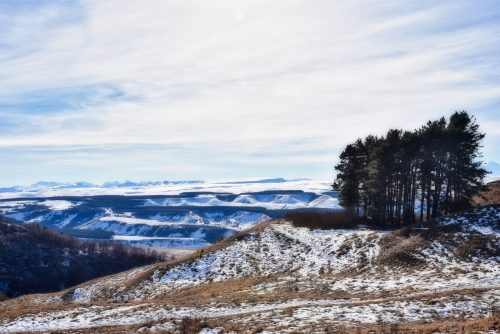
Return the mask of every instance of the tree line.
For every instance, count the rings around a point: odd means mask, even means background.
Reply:
[[[385,136],[379,137],[371,135],[347,145],[340,155],[340,161],[335,167],[337,175],[332,188],[340,191],[340,203],[353,213],[374,224],[396,227],[430,220],[443,214],[451,213],[469,207],[472,196],[484,187],[483,180],[487,173],[479,160],[481,156],[481,143],[486,134],[481,133],[474,117],[464,111],[453,113],[448,120],[443,117],[438,120],[432,121],[413,131],[406,131],[394,129],[389,130]]]
[[[101,240],[82,240],[62,234],[44,227],[33,224],[16,225],[8,223],[0,215],[0,301],[4,296],[13,297],[24,294],[55,291],[63,289],[97,277],[116,273],[136,267],[166,260],[166,255],[142,248],[128,247],[120,243]]]

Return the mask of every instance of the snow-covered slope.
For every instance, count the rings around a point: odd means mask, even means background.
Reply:
[[[383,266],[388,264],[402,266],[416,264],[426,264],[430,270],[442,267],[450,269],[479,264],[494,270],[482,278],[489,282],[500,272],[497,266],[500,257],[489,257],[470,262],[468,258],[464,263],[453,255],[460,252],[460,247],[479,240],[487,250],[499,252],[500,246],[499,234],[484,227],[498,224],[499,209],[491,207],[472,213],[452,218],[464,226],[464,233],[442,234],[440,238],[421,236],[422,231],[418,230],[413,237],[405,238],[388,232],[364,230],[309,230],[305,228],[296,228],[287,223],[271,225],[262,231],[251,232],[242,239],[216,252],[207,254],[198,259],[177,266],[165,272],[157,271],[152,275],[152,279],[128,292],[120,293],[118,298],[142,299],[160,295],[187,285],[200,284],[257,275],[262,276],[288,274],[299,277],[306,277],[323,273],[336,273],[351,269],[370,268],[378,265]],[[483,225],[479,233],[465,217],[476,216]],[[434,287],[464,283],[457,274],[456,283],[436,280],[432,283]],[[351,282],[337,282],[331,287],[335,289],[344,289],[355,282],[350,278]],[[372,284],[366,289],[378,289],[384,287],[384,282],[377,282],[378,287]],[[92,296],[84,294],[82,289],[79,294],[80,299],[91,300]],[[484,235],[486,239],[477,238],[477,234]]]
[[[156,332],[162,330],[179,330],[187,318],[207,318],[205,325],[214,328],[255,330],[260,327],[272,333],[313,332],[329,327],[338,330],[340,326],[379,326],[384,323],[396,323],[400,325],[415,321],[431,321],[435,324],[446,321],[462,321],[460,326],[469,326],[467,321],[490,316],[493,305],[500,303],[500,237],[493,229],[471,229],[470,215],[475,215],[483,227],[497,224],[499,209],[492,207],[461,216],[449,217],[465,228],[460,233],[447,228],[430,230],[420,229],[391,232],[363,230],[311,230],[295,227],[283,221],[262,224],[219,245],[177,264],[155,265],[104,278],[62,293],[29,299],[41,310],[49,306],[48,311],[2,319],[0,325],[4,332],[21,331],[74,329],[95,326],[95,332],[100,332],[100,326],[113,325],[126,331]]]
[[[478,232],[484,234],[500,234],[500,211],[499,206],[491,206],[489,207],[477,208],[461,215],[439,218],[438,225],[445,226],[455,225],[465,232]]]
[[[479,328],[479,319],[484,319],[486,333],[491,328],[494,332],[498,329],[488,318],[500,301],[500,236],[492,229],[483,228],[498,223],[499,207],[490,207],[463,215],[446,218],[460,224],[462,231],[444,226],[431,229],[415,228],[392,232],[365,230],[313,230],[295,227],[283,220],[263,223],[176,264],[162,264],[141,268],[88,283],[61,293],[24,300],[18,305],[36,304],[36,312],[20,311],[21,315],[0,317],[0,328],[10,331],[58,330],[95,327],[94,332],[104,332],[106,324],[116,326],[117,330],[145,332],[180,331],[187,318],[204,318],[206,328],[222,328],[226,331],[249,332],[264,330],[270,333],[321,332],[327,328],[333,333],[347,326],[367,326],[375,330],[385,326],[409,326],[416,321],[433,322],[434,326],[457,323],[458,328]],[[472,228],[471,214],[481,223],[481,229]],[[18,306],[14,300],[10,307]]]

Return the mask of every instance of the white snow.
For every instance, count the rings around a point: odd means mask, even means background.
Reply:
[[[183,238],[179,237],[178,238],[172,237],[145,237],[141,236],[119,235],[113,235],[112,238],[114,240],[122,241],[127,244],[133,246],[153,247],[174,248],[199,249],[198,248],[208,247],[210,244],[198,236],[198,237]]]
[[[63,228],[70,224],[72,221],[77,215],[78,214],[72,214],[65,218],[64,220],[57,224],[58,229],[59,228]]]
[[[121,222],[127,224],[139,224],[155,226],[165,225],[165,222],[157,221],[159,220],[149,219],[142,219],[133,217],[115,216],[107,216],[99,218],[99,221],[106,222]]]
[[[108,185],[96,187],[85,183],[71,184],[67,185],[50,182],[42,182],[29,189],[29,195],[22,192],[0,194],[8,197],[12,195],[33,197],[38,196],[89,195],[108,194],[119,195],[160,194],[168,196],[127,200],[127,213],[113,207],[115,200],[108,202],[104,201],[102,206],[91,198],[82,197],[77,200],[42,198],[30,201],[0,201],[0,208],[6,216],[27,223],[46,223],[55,227],[91,230],[101,229],[120,235],[130,235],[203,238],[203,230],[194,231],[192,235],[171,233],[160,227],[182,228],[174,225],[198,225],[203,227],[225,229],[220,231],[221,237],[227,237],[234,231],[245,229],[265,220],[278,213],[269,213],[265,210],[308,209],[341,209],[335,193],[329,191],[329,183],[306,180],[293,180],[273,179],[263,181],[253,180],[218,182],[167,183],[159,182],[136,184],[129,182],[122,184],[113,183]],[[169,244],[164,240],[148,241],[142,240],[142,244]],[[191,211],[176,210],[181,207],[192,207]],[[81,210],[65,211],[81,205]],[[178,240],[171,240],[172,244],[184,244]],[[40,206],[46,207],[48,210],[40,210]],[[139,245],[139,241],[127,241]]]
[[[224,228],[235,231],[246,229],[260,222],[270,219],[270,217],[262,213],[254,212],[238,211],[228,216],[224,216],[223,214],[216,212],[212,215],[208,214],[203,217],[191,211],[185,214],[165,217],[160,214],[155,215],[148,219],[132,217],[130,215],[116,214],[109,208],[104,216],[97,217],[79,227],[83,229],[101,229],[113,232],[119,235],[147,235],[151,231],[151,227],[177,225],[192,225],[201,227],[213,227]],[[196,238],[204,238],[200,230],[192,233],[191,237]],[[176,237],[172,233],[169,237]]]
[[[287,224],[273,224],[263,232],[253,233],[245,239],[235,243],[215,253],[208,254],[191,263],[180,265],[171,269],[162,276],[154,277],[153,281],[131,292],[131,299],[146,295],[158,295],[167,291],[187,285],[198,284],[209,281],[219,281],[246,276],[259,275],[274,275],[287,272],[293,272],[297,275],[302,276],[316,275],[323,271],[340,271],[351,267],[363,259],[372,263],[380,251],[377,242],[386,232],[375,232],[360,230],[316,230],[310,231],[305,228],[295,228]],[[337,256],[342,246],[353,244],[341,257]]]
[[[51,210],[60,211],[69,209],[79,204],[71,202],[70,201],[62,200],[46,200],[39,203],[39,204],[43,205],[51,209]]]
[[[327,300],[309,300],[293,299],[285,302],[252,304],[243,304],[239,306],[211,306],[203,308],[161,306],[153,304],[140,304],[129,306],[103,306],[77,307],[73,309],[26,316],[9,321],[0,322],[0,333],[21,332],[48,331],[136,324],[172,319],[193,318],[215,318],[225,316],[236,316],[242,324],[249,322],[265,324],[273,324],[273,317],[293,332],[295,327],[307,329],[308,324],[320,323],[324,325],[329,323],[366,324],[379,322],[392,323],[411,321],[431,321],[437,317],[446,318],[461,317],[471,318],[481,316],[489,312],[492,304],[500,301],[498,294],[491,294],[487,292],[482,294],[475,300],[459,300],[448,297],[440,297],[432,299],[432,303],[416,300],[395,301],[379,299],[368,300],[364,303],[354,300],[339,299]],[[159,325],[153,329],[171,329],[175,326],[170,321]],[[218,329],[206,329],[200,333],[221,333]],[[290,308],[291,312],[285,313],[279,312]]]
[[[225,201],[221,200],[215,195],[201,195],[194,197],[175,198],[157,199],[159,200],[149,199],[145,200],[144,206],[199,206],[203,207],[212,206],[226,206],[249,207],[260,207],[268,209],[288,209],[309,208],[342,209],[337,198],[326,195],[320,195],[313,200],[309,194],[299,194],[243,194],[239,195],[231,201]]]
[[[477,232],[483,234],[500,234],[500,208],[491,206],[482,208],[475,209],[458,216],[444,217],[439,220],[439,224],[443,226],[450,225],[458,225],[463,231],[470,232]]]

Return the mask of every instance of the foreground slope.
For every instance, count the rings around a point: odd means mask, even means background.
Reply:
[[[218,333],[231,331],[249,333],[260,331],[291,333],[354,331],[397,327],[402,330],[420,328],[421,332],[462,328],[493,333],[498,330],[498,305],[500,301],[500,242],[498,226],[500,211],[499,207],[486,207],[458,217],[449,217],[440,221],[437,227],[429,229],[404,229],[396,232],[361,230],[311,230],[295,227],[284,221],[267,222],[213,246],[177,264],[152,265],[94,281],[58,294],[30,296],[3,303],[4,311],[0,317],[0,332],[56,330],[87,333],[154,332],[191,332]]]
[[[500,204],[500,180],[490,182],[486,185],[485,189],[474,197],[473,200],[474,205],[480,206]]]

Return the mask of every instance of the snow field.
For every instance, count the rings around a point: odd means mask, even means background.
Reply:
[[[246,304],[238,306],[209,306],[202,308],[178,307],[170,307],[147,303],[128,306],[100,306],[78,307],[68,310],[51,312],[19,318],[12,321],[0,321],[0,333],[19,332],[28,332],[98,327],[101,326],[137,324],[188,317],[201,318],[215,318],[224,317],[243,326],[248,325],[263,324],[267,327],[278,329],[282,332],[289,332],[306,327],[311,324],[354,324],[373,323],[380,322],[391,323],[411,321],[429,321],[437,319],[463,319],[479,317],[492,312],[492,305],[499,302],[499,295],[488,292],[478,293],[475,298],[468,296],[457,298],[453,296],[439,297],[427,301],[411,300],[376,300],[361,302],[346,300],[292,300],[280,303]],[[174,327],[171,321],[152,329],[165,329]],[[141,332],[151,331],[151,328],[145,328]]]

